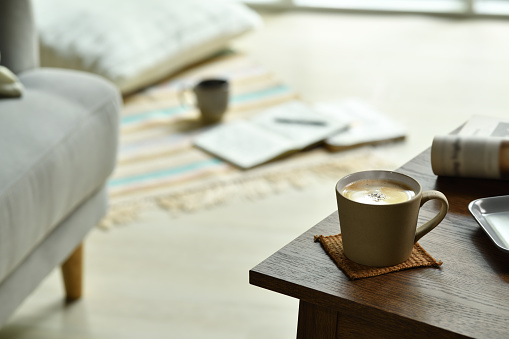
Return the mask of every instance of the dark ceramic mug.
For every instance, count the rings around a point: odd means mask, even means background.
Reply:
[[[199,109],[202,121],[207,124],[216,123],[221,121],[228,107],[229,93],[229,83],[227,79],[214,78],[209,79],[205,79],[199,82],[189,90],[190,89],[184,89],[180,95],[182,103],[185,103],[185,93],[191,90],[194,94],[195,100],[194,106]]]

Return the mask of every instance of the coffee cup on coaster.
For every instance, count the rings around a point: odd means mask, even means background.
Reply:
[[[180,92],[180,100],[183,105],[185,105],[186,99],[186,93],[190,92],[194,93],[195,100],[192,106],[193,106],[199,109],[202,122],[206,124],[218,123],[223,117],[228,107],[229,93],[229,84],[227,79],[212,78],[200,81],[195,86],[190,89],[185,89]]]
[[[371,170],[351,174],[339,180],[336,186],[336,193],[338,210],[344,253],[349,259],[363,265],[380,267],[397,265],[407,260],[410,256],[415,243],[439,224],[446,216],[449,206],[447,199],[443,193],[432,190],[423,192],[421,186],[415,179],[400,173],[390,171]],[[434,199],[438,200],[441,204],[441,208],[437,215],[422,225],[417,227],[418,214],[421,206],[426,202]]]

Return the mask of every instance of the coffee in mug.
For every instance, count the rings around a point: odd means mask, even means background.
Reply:
[[[383,205],[403,202],[411,199],[416,193],[408,186],[400,182],[385,180],[363,179],[351,183],[346,186],[341,193],[342,195],[351,200],[362,203]]]
[[[421,186],[415,179],[400,173],[389,171],[377,171],[373,170],[351,174],[341,179],[336,186],[336,193],[340,226],[342,237],[344,254],[351,260],[363,265],[380,267],[397,265],[407,260],[410,256],[415,243],[439,224],[447,214],[449,204],[444,194],[437,191],[423,191]],[[438,214],[422,225],[417,227],[418,218],[420,207],[426,202],[433,199],[438,200],[441,204],[441,208]]]

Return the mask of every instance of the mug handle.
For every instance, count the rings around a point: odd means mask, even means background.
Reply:
[[[446,197],[443,193],[433,190],[423,192],[420,204],[420,208],[425,203],[430,200],[435,199],[441,201],[441,208],[438,214],[430,220],[417,228],[415,236],[414,243],[415,243],[426,234],[436,227],[445,217],[447,213],[449,208],[449,204]]]
[[[183,85],[182,85],[178,93],[178,96],[179,102],[182,108],[186,110],[193,108],[197,106],[197,104],[194,100],[190,99],[191,102],[187,101],[193,91],[193,89],[187,86]]]

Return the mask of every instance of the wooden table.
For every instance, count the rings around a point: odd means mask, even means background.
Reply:
[[[332,235],[340,232],[337,212],[332,214],[261,263],[250,271],[250,283],[257,286],[300,299],[297,338],[337,338],[341,337],[402,338],[409,337],[416,338],[447,337],[509,338],[509,255],[498,249],[475,221],[468,210],[468,203],[478,198],[509,194],[509,182],[476,179],[438,178],[432,172],[430,164],[430,148],[397,170],[416,178],[421,184],[424,190],[435,189],[445,193],[450,203],[450,211],[444,220],[437,228],[420,240],[420,244],[435,258],[444,262],[440,269],[426,268],[414,269],[361,280],[351,281],[340,271],[318,243],[313,242],[313,235]],[[419,223],[432,217],[438,209],[438,205],[428,201],[421,209]],[[331,199],[335,198],[334,190],[331,186]]]

